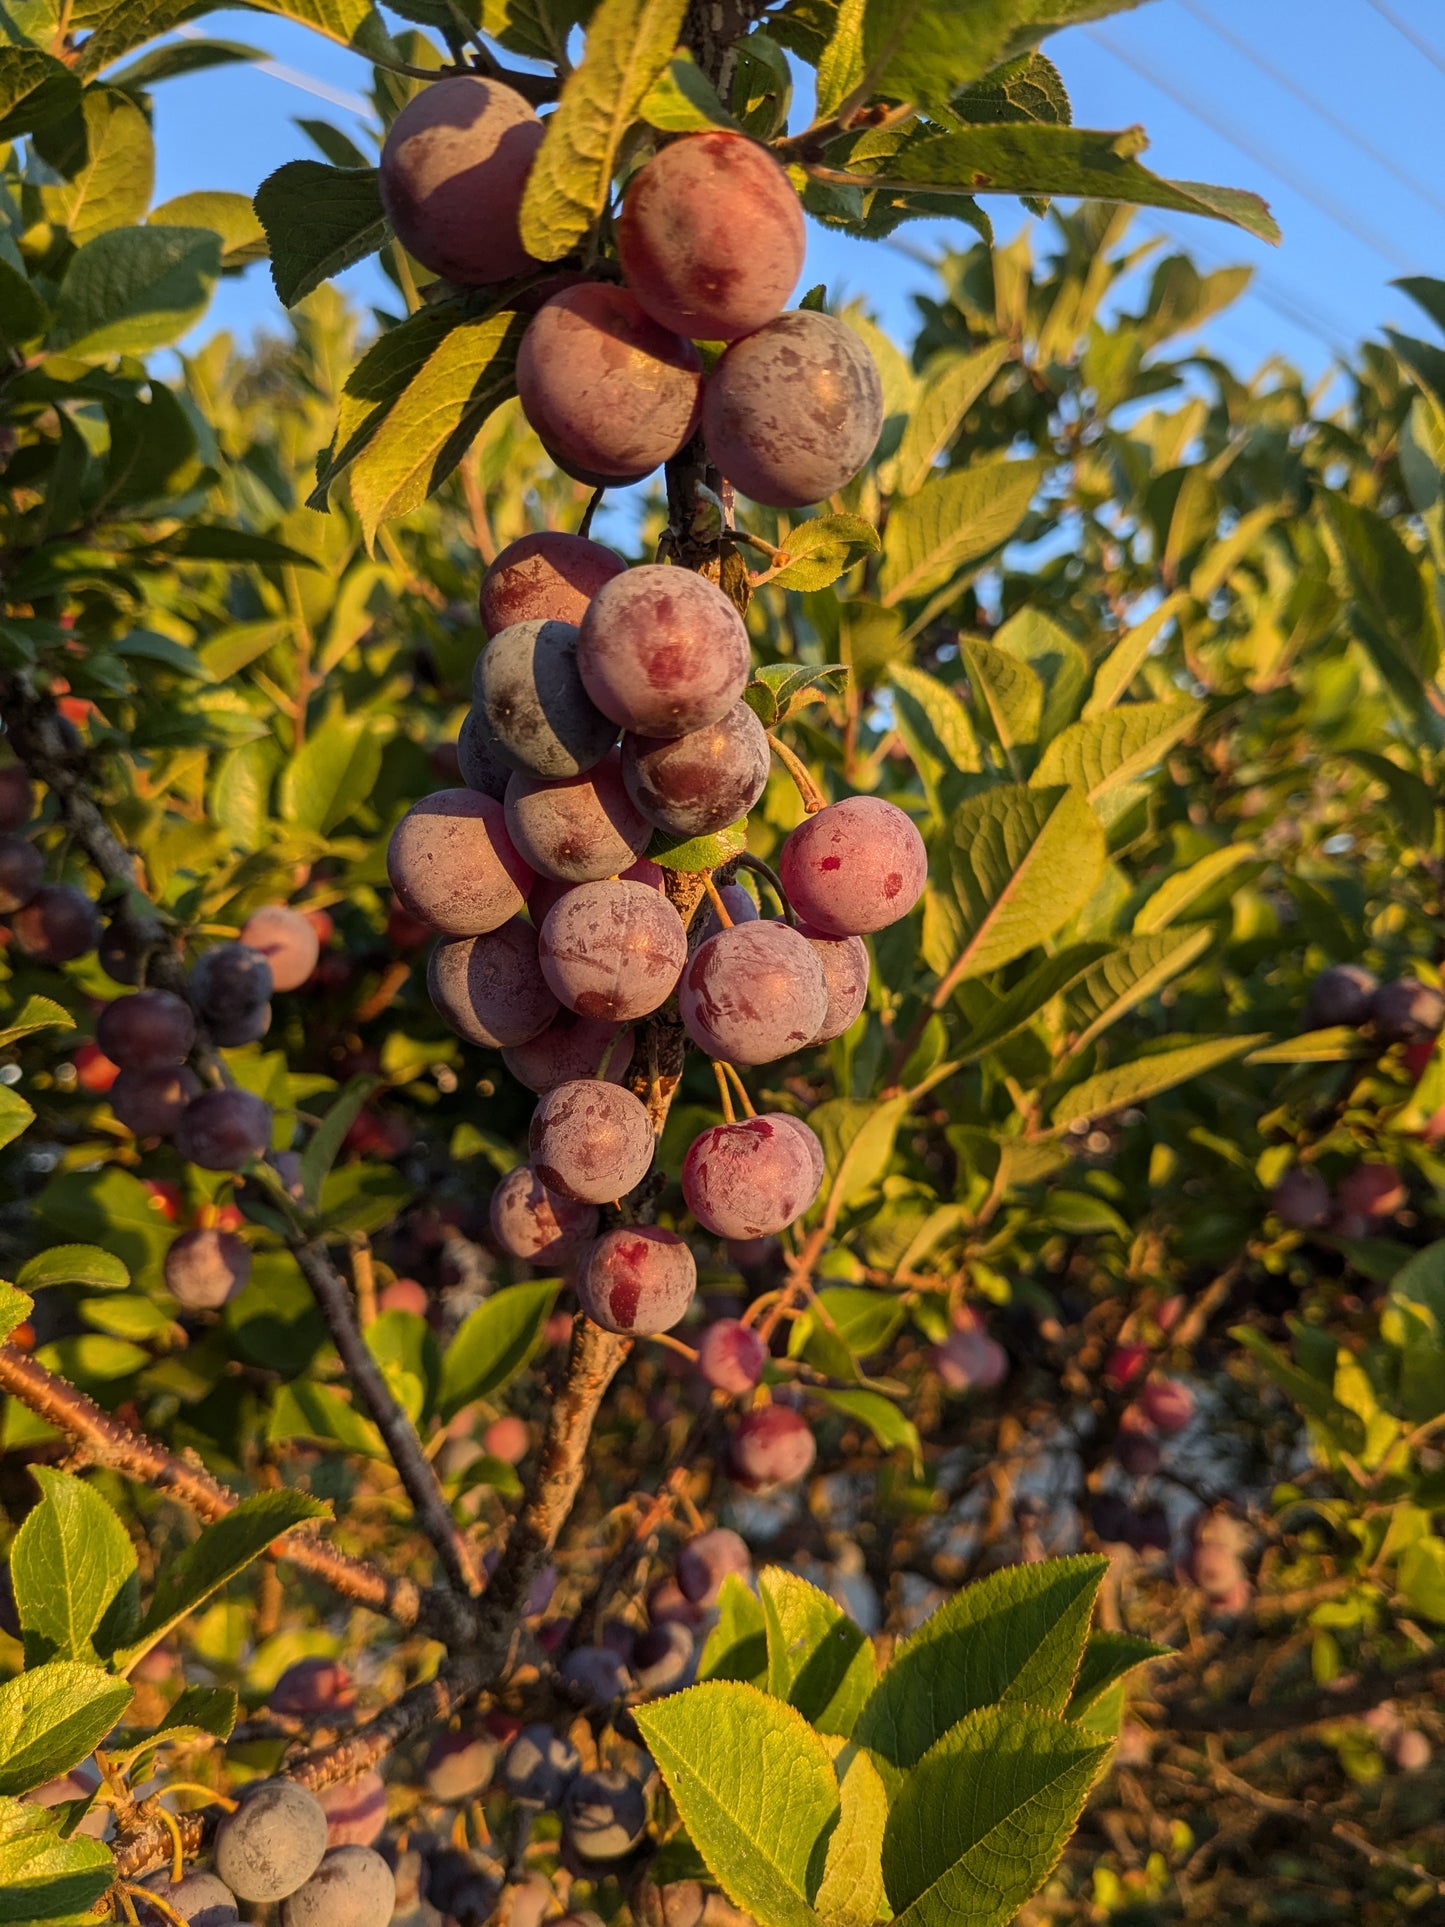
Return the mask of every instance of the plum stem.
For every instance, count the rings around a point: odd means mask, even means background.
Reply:
[[[730,914],[710,874],[704,876],[704,886],[711,903],[715,915],[723,929],[734,928],[734,919]]]
[[[725,1123],[732,1124],[736,1122],[730,1087],[722,1064],[718,1060],[712,1059],[712,1066],[719,1091],[721,1107]]]
[[[798,789],[807,815],[814,815],[827,806],[827,802],[803,762],[775,731],[767,731],[768,738],[773,750]]]
[[[757,1114],[741,1077],[735,1066],[726,1062],[723,1067],[736,1090],[738,1098],[747,1117],[754,1118]]]
[[[669,1349],[688,1360],[692,1364],[696,1364],[699,1354],[694,1348],[664,1332],[648,1334],[652,1341]]]
[[[577,532],[580,537],[585,538],[589,537],[595,514],[601,503],[606,491],[604,486],[599,486],[592,493],[579,523]]]

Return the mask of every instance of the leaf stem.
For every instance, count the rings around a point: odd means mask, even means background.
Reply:
[[[806,766],[791,748],[773,731],[767,731],[768,738],[773,750],[798,789],[807,815],[815,814],[827,806],[826,798],[818,788]]]

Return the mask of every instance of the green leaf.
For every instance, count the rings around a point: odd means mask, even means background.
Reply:
[[[521,239],[526,250],[537,260],[554,261],[572,250],[604,210],[621,141],[660,75],[669,67],[681,30],[686,0],[602,0],[590,19],[583,61],[567,79],[528,178],[520,214]]]
[[[22,1324],[28,1320],[33,1310],[33,1299],[7,1281],[0,1280],[0,1342],[4,1342]]]
[[[323,1182],[333,1166],[348,1132],[370,1096],[383,1081],[374,1075],[361,1075],[351,1079],[335,1097],[300,1157],[300,1175],[303,1193],[307,1201],[314,1206],[318,1202]]]
[[[71,259],[59,288],[53,344],[81,356],[136,354],[170,345],[204,314],[220,269],[220,242],[215,234],[200,228],[147,226],[111,229],[85,244]]]
[[[699,1659],[698,1682],[714,1679],[742,1681],[758,1686],[766,1685],[768,1662],[766,1619],[760,1601],[737,1574],[731,1572],[724,1578],[717,1604],[717,1623],[709,1634]]]
[[[95,1246],[75,1244],[55,1246],[34,1255],[23,1265],[18,1275],[19,1285],[33,1291],[47,1286],[75,1284],[106,1291],[125,1291],[130,1285],[130,1273],[124,1262],[113,1253]]]
[[[863,1358],[883,1348],[901,1323],[905,1312],[900,1299],[891,1292],[847,1286],[829,1286],[822,1289],[801,1316],[794,1321],[789,1332],[788,1356],[808,1356],[810,1341],[818,1334],[844,1347],[851,1357]]]
[[[1436,1624],[1445,1624],[1445,1540],[1428,1533],[1407,1547],[1400,1557],[1398,1572],[1399,1590],[1412,1610]]]
[[[954,94],[1009,61],[1032,50],[1044,35],[1059,28],[1126,10],[1140,0],[976,0],[963,23],[948,0],[872,0],[867,12],[866,71],[860,78],[860,89],[926,105],[948,106]]]
[[[979,772],[982,768],[979,748],[969,715],[955,689],[908,663],[896,663],[889,668],[889,680],[893,688],[898,727],[922,781],[933,812],[941,813],[944,801],[940,785],[956,775]]]
[[[381,769],[382,747],[370,716],[334,713],[306,741],[282,773],[278,789],[279,810],[284,820],[324,834],[332,832],[371,796]]]
[[[495,1293],[467,1317],[450,1343],[444,1358],[438,1416],[445,1423],[472,1401],[493,1396],[524,1368],[534,1354],[560,1288],[558,1280],[513,1285]]]
[[[155,1272],[173,1234],[155,1207],[153,1196],[133,1174],[113,1165],[102,1170],[64,1173],[52,1179],[41,1193],[36,1208],[40,1220],[59,1234],[82,1238],[106,1249],[124,1262],[133,1278],[141,1281],[148,1272]]]
[[[1036,52],[1021,54],[970,85],[950,103],[957,118],[973,123],[994,123],[1021,120],[1041,121],[1067,125],[1072,121],[1071,105],[1061,76],[1051,60]]]
[[[21,1795],[64,1773],[87,1757],[108,1733],[132,1699],[131,1687],[96,1667],[64,1659],[31,1668],[0,1685],[0,1796]]]
[[[917,493],[894,505],[884,539],[884,558],[879,579],[880,600],[886,607],[924,596],[986,559],[1012,535],[1022,521],[1049,465],[1041,460],[985,460],[948,474],[930,477]]]
[[[29,279],[8,261],[0,256],[0,338],[17,348],[41,339],[50,325],[50,311]]]
[[[364,52],[375,50],[377,42],[386,43],[386,35],[369,0],[254,0],[258,10],[300,23],[343,45]]]
[[[1078,1719],[1107,1691],[1139,1666],[1152,1659],[1169,1656],[1171,1649],[1134,1635],[1098,1629],[1090,1633],[1066,1710],[1067,1718]]]
[[[1427,595],[1419,561],[1386,518],[1334,491],[1322,490],[1319,499],[1326,528],[1351,596],[1353,621],[1380,668],[1402,699],[1412,705],[1419,700],[1420,684],[1429,682],[1440,668],[1442,651],[1439,619],[1433,597]]]
[[[0,1921],[23,1927],[79,1927],[85,1920],[94,1920],[93,1905],[115,1879],[115,1863],[108,1846],[85,1835],[62,1838],[63,1812],[4,1797],[0,1802]]]
[[[60,185],[40,189],[40,200],[45,219],[67,231],[76,247],[107,231],[143,220],[154,186],[155,164],[154,144],[148,118],[127,95],[108,87],[91,87],[84,95],[82,109],[84,139],[74,167]]]
[[[1108,1562],[1096,1556],[1076,1556],[1004,1569],[958,1592],[898,1649],[855,1726],[853,1739],[873,1752],[887,1781],[911,1768],[962,1718],[998,1701],[1008,1701],[1011,1717],[1022,1703],[1056,1713],[1066,1706],[1079,1669],[1095,1598]]]
[[[845,685],[849,670],[842,664],[828,664],[818,667],[802,667],[787,663],[771,663],[759,668],[745,689],[744,698],[767,730],[772,729],[789,720],[811,702],[822,699]]]
[[[880,1102],[838,1098],[827,1101],[810,1112],[808,1123],[823,1145],[826,1163],[824,1194],[833,1212],[858,1202],[881,1182],[891,1161],[896,1130],[910,1106],[909,1097],[902,1095]]]
[[[930,362],[917,404],[908,416],[896,457],[898,492],[912,496],[928,478],[936,461],[952,444],[967,414],[1014,353],[1010,342],[1000,340],[970,354],[951,354]]]
[[[81,91],[78,79],[63,62],[36,48],[0,46],[0,141],[8,141],[64,118],[80,107]]]
[[[1357,1453],[1364,1449],[1366,1439],[1365,1425],[1359,1416],[1336,1399],[1327,1385],[1292,1363],[1260,1333],[1245,1327],[1232,1327],[1229,1335],[1250,1352],[1267,1373],[1299,1409],[1338,1448]]]
[[[774,1698],[795,1706],[814,1730],[847,1738],[877,1679],[871,1643],[833,1599],[793,1573],[771,1566],[759,1575],[759,1592],[766,1628],[768,1663],[766,1690]]]
[[[157,81],[223,66],[268,58],[264,51],[244,43],[207,39],[171,42],[154,48],[108,79],[109,86],[134,92],[146,90]]]
[[[588,0],[482,0],[481,20],[485,32],[510,50],[526,57],[556,65],[565,61],[569,33],[589,12]]]
[[[1256,1033],[1243,1036],[1206,1039],[1163,1048],[1093,1075],[1066,1092],[1053,1106],[1052,1118],[1055,1126],[1073,1126],[1130,1107],[1192,1078],[1201,1076],[1269,1041],[1266,1034]]]
[[[241,193],[216,191],[194,191],[176,197],[155,208],[148,218],[154,224],[208,228],[222,240],[222,268],[235,268],[266,258],[268,250],[265,232],[250,199]]]
[[[827,1841],[839,1815],[839,1792],[824,1743],[797,1711],[742,1683],[711,1681],[636,1710],[634,1716],[692,1838],[727,1897],[767,1927],[815,1927],[812,1904],[823,1876]]]
[[[688,52],[683,50],[669,62],[649,89],[638,109],[639,118],[661,131],[672,133],[688,133],[716,127],[736,128],[737,124],[718,97],[716,91]]]
[[[828,1842],[825,1872],[813,1904],[823,1927],[872,1927],[884,1911],[885,1901],[881,1857],[888,1810],[887,1793],[880,1775],[865,1751],[846,1749],[834,1764],[839,1769],[840,1819]]]
[[[682,872],[710,871],[742,853],[747,847],[747,819],[705,836],[682,838],[660,830],[655,831],[646,853],[649,859],[664,868]]]
[[[1050,1873],[1079,1817],[1088,1790],[1107,1757],[1110,1745],[1091,1738],[1070,1722],[1031,1706],[984,1706],[964,1719],[936,1744],[907,1777],[890,1808],[882,1855],[885,1889],[898,1921],[909,1927],[944,1927],[944,1923],[966,1921],[973,1927],[1003,1927]]]
[[[1052,957],[1046,957],[998,1001],[991,1011],[974,1026],[956,1052],[955,1064],[973,1063],[1024,1029],[1060,995],[1064,995],[1087,978],[1108,946],[1100,941],[1067,947]]]
[[[270,1544],[302,1521],[329,1516],[327,1505],[293,1488],[251,1494],[228,1514],[208,1525],[181,1556],[161,1569],[150,1605],[135,1640],[116,1653],[113,1662],[120,1671],[127,1671],[203,1602],[258,1558]]]
[[[311,1439],[381,1461],[390,1457],[381,1433],[374,1423],[363,1415],[339,1388],[310,1380],[298,1379],[278,1389],[267,1424],[267,1441],[278,1442],[296,1438]]]
[[[350,472],[351,496],[369,546],[382,522],[417,508],[451,474],[486,418],[515,392],[514,373],[516,352],[526,325],[525,317],[505,312],[484,320],[462,323],[447,333],[352,461]]]
[[[0,1047],[8,1045],[23,1037],[48,1028],[75,1029],[74,1019],[61,1005],[44,996],[30,995],[26,999],[18,1014],[12,1022],[0,1028]]]
[[[1429,851],[1433,840],[1436,812],[1435,794],[1431,786],[1413,771],[1404,768],[1382,753],[1363,749],[1340,751],[1342,759],[1353,764],[1385,787],[1392,812],[1406,841],[1425,851]]]
[[[154,546],[154,552],[180,560],[233,562],[248,562],[273,566],[287,566],[314,569],[322,566],[312,558],[274,539],[245,529],[201,522],[192,522]]]
[[[363,169],[371,165],[370,159],[351,138],[324,120],[299,116],[295,122],[320,150],[327,161],[336,167]]]
[[[946,975],[955,984],[1005,965],[1051,936],[1088,900],[1104,871],[1105,833],[1078,790],[999,786],[966,801],[953,816],[949,832],[952,881],[959,911],[956,953]]]
[[[1071,1048],[1076,1055],[1108,1028],[1152,997],[1160,988],[1195,962],[1209,947],[1214,937],[1209,926],[1180,926],[1132,938],[1100,959],[1069,994],[1067,1012],[1070,1028],[1077,1032]]]
[[[821,1394],[823,1403],[863,1424],[885,1451],[902,1450],[908,1452],[913,1463],[915,1475],[922,1476],[923,1463],[921,1441],[916,1427],[891,1397],[874,1390],[829,1390]]]
[[[1044,692],[1042,679],[1031,666],[1004,650],[978,639],[964,640],[959,649],[976,705],[986,713],[998,744],[1011,759],[1011,751],[1037,743],[1043,710]]]
[[[881,550],[880,538],[872,524],[857,515],[837,514],[812,519],[781,533],[778,545],[790,559],[776,573],[765,578],[775,587],[800,591],[814,591],[828,586],[864,558]]]
[[[10,1549],[10,1567],[17,1612],[24,1635],[27,1665],[38,1665],[55,1658],[94,1662],[134,1629],[136,1610],[135,1581],[138,1557],[118,1515],[88,1483],[65,1472],[35,1464],[31,1469],[43,1499],[26,1517]]]
[[[1258,852],[1252,843],[1238,842],[1216,850],[1166,879],[1144,904],[1134,918],[1133,929],[1137,934],[1149,934],[1162,930],[1216,892],[1232,870],[1256,859]]]
[[[1189,732],[1202,713],[1202,704],[1187,700],[1136,703],[1113,708],[1070,724],[1049,744],[1031,778],[1031,785],[1067,784],[1083,792],[1092,805],[1117,787],[1136,780],[1161,762],[1169,749]]]
[[[426,307],[382,333],[352,370],[342,391],[332,445],[317,461],[317,485],[308,499],[308,507],[325,512],[332,486],[361,451],[374,439],[394,404],[400,399],[447,335],[462,322],[460,309],[442,305]]]
[[[7,1145],[20,1136],[34,1120],[35,1113],[29,1103],[8,1086],[0,1086],[0,1147]]]
[[[380,198],[377,168],[341,169],[307,159],[287,162],[259,185],[254,200],[255,213],[265,232],[276,291],[284,306],[293,307],[322,283],[382,247],[389,233]]]

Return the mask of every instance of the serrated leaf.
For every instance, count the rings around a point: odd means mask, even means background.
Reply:
[[[409,512],[429,497],[455,469],[485,419],[515,392],[514,373],[516,352],[526,325],[525,317],[507,311],[487,319],[462,323],[445,334],[350,464],[350,491],[369,547],[381,522]]]
[[[87,89],[82,102],[83,140],[74,168],[60,184],[39,189],[45,219],[66,230],[77,247],[107,231],[140,221],[145,216],[154,186],[155,160],[154,143],[146,114],[126,95],[110,87],[98,86]]]
[[[9,141],[59,120],[79,107],[81,92],[78,79],[63,62],[36,47],[0,46],[0,141]]]
[[[338,713],[328,718],[307,740],[283,771],[277,791],[282,819],[328,835],[371,795],[381,768],[381,745],[369,716]]]
[[[207,190],[182,194],[156,208],[147,219],[154,223],[208,228],[221,239],[223,268],[235,268],[267,257],[268,250],[266,235],[251,199],[241,193]]]
[[[747,819],[705,836],[681,838],[660,830],[655,831],[646,853],[647,858],[663,868],[683,872],[709,872],[743,853],[747,845]]]
[[[890,1163],[897,1129],[911,1102],[902,1095],[881,1102],[837,1098],[826,1101],[810,1112],[808,1122],[824,1147],[826,1174],[823,1193],[833,1214],[860,1200],[880,1183]]]
[[[639,118],[661,131],[672,133],[688,133],[719,127],[735,129],[737,124],[719,99],[716,91],[688,52],[682,51],[670,61],[649,89],[638,109]]]
[[[1375,1046],[1357,1030],[1346,1026],[1336,1026],[1306,1033],[1261,1047],[1248,1053],[1246,1061],[1252,1064],[1301,1064],[1338,1063],[1375,1055]],[[1398,1128],[1401,1120],[1398,1112],[1394,1120]],[[1418,1088],[1411,1107],[1418,1103]]]
[[[954,93],[989,74],[1005,62],[1032,50],[1044,35],[1059,28],[1127,9],[1140,0],[979,0],[962,24],[947,0],[872,0],[867,14],[866,67],[859,84],[862,91],[881,90],[893,98],[941,106],[949,105]]]
[[[265,232],[275,290],[285,307],[293,307],[322,283],[381,247],[390,233],[380,198],[377,168],[343,169],[308,160],[285,163],[258,186],[253,208]]]
[[[402,397],[444,339],[463,319],[460,308],[439,304],[423,308],[380,335],[349,374],[340,399],[332,445],[317,461],[317,484],[307,501],[310,508],[325,511],[332,485],[380,429],[393,405]]]
[[[1121,636],[1095,669],[1092,690],[1082,712],[1086,718],[1105,711],[1123,699],[1140,669],[1151,653],[1157,637],[1190,599],[1181,592],[1166,598],[1141,622]]]
[[[83,1834],[62,1837],[65,1813],[7,1797],[0,1799],[0,1920],[18,1927],[68,1927],[95,1918],[91,1908],[115,1878],[115,1863],[108,1846]]]
[[[957,949],[946,975],[951,985],[981,975],[1015,959],[1053,934],[1088,900],[1104,871],[1105,833],[1078,790],[999,786],[965,802],[950,822],[951,874],[958,907]]]
[[[81,246],[67,266],[57,297],[52,345],[82,357],[140,353],[170,345],[204,314],[220,270],[220,241],[214,233],[200,228],[148,226],[115,228]]]
[[[922,781],[933,812],[941,814],[945,799],[940,786],[948,779],[982,770],[981,755],[970,716],[954,689],[908,663],[896,663],[887,672],[894,692],[898,728]]]
[[[319,1200],[322,1183],[334,1164],[347,1134],[370,1096],[383,1081],[374,1075],[361,1075],[350,1080],[335,1097],[301,1155],[300,1176],[304,1196],[313,1207]]]
[[[22,1795],[61,1775],[87,1757],[116,1723],[133,1696],[129,1685],[94,1666],[66,1660],[30,1668],[0,1685],[0,1796]]]
[[[823,1927],[871,1927],[883,1912],[885,1900],[881,1856],[888,1809],[887,1794],[882,1780],[866,1751],[847,1749],[834,1764],[839,1769],[840,1818],[828,1844],[824,1875],[814,1905]]]
[[[1088,977],[1109,945],[1097,941],[1067,947],[1052,957],[1047,957],[999,999],[993,1009],[974,1026],[957,1050],[953,1061],[959,1064],[974,1062],[1026,1028],[1057,997],[1067,993]]]
[[[267,1424],[267,1440],[273,1443],[303,1437],[382,1461],[389,1457],[383,1437],[373,1422],[364,1416],[341,1390],[334,1386],[300,1378],[278,1388]]]
[[[928,367],[917,404],[909,414],[897,454],[897,488],[901,495],[913,495],[927,480],[939,456],[949,448],[964,419],[1014,352],[1009,341],[999,341],[969,354],[953,355]]]
[[[1166,879],[1144,904],[1134,918],[1133,930],[1139,934],[1149,934],[1165,928],[1187,912],[1196,911],[1202,901],[1218,890],[1224,878],[1237,867],[1254,861],[1258,854],[1255,844],[1240,842],[1220,848]]]
[[[1195,1076],[1201,1076],[1269,1041],[1266,1034],[1255,1034],[1201,1040],[1163,1049],[1102,1071],[1070,1089],[1053,1105],[1052,1118],[1055,1125],[1074,1126],[1140,1103]]]
[[[841,1345],[851,1357],[864,1358],[882,1348],[894,1334],[905,1315],[901,1300],[890,1292],[846,1286],[828,1286],[819,1291],[800,1317],[793,1321],[789,1332],[788,1357],[807,1356],[814,1336],[825,1336],[835,1347]]]
[[[897,1920],[909,1927],[941,1927],[944,1922],[967,1921],[971,1927],[1003,1927],[1049,1874],[1081,1812],[1089,1788],[1108,1755],[1109,1745],[1081,1732],[1077,1726],[1032,1706],[985,1706],[965,1717],[911,1771],[891,1804],[882,1853],[885,1888]]]
[[[729,1573],[723,1580],[717,1604],[717,1621],[705,1642],[698,1664],[698,1681],[703,1682],[713,1679],[741,1681],[762,1687],[766,1684],[768,1665],[766,1619],[760,1601],[737,1574]]]
[[[482,0],[482,24],[485,32],[510,50],[526,57],[558,65],[566,59],[568,36],[588,11],[588,0]]]
[[[7,1145],[20,1136],[34,1120],[35,1114],[31,1105],[9,1086],[0,1086],[0,1147]]]
[[[93,1662],[133,1632],[136,1617],[135,1578],[138,1558],[123,1524],[107,1502],[85,1481],[57,1469],[36,1465],[31,1472],[42,1492],[42,1502],[27,1515],[10,1549],[10,1573],[29,1666],[60,1658]]]
[[[1005,753],[1037,743],[1045,696],[1041,679],[1031,666],[1006,651],[974,637],[960,644],[960,654],[976,704],[989,719],[994,736]]]
[[[493,1294],[463,1321],[445,1353],[437,1415],[445,1423],[472,1401],[493,1396],[526,1366],[536,1349],[560,1288],[558,1280],[513,1285]]]
[[[1089,1635],[1066,1711],[1067,1718],[1078,1719],[1108,1690],[1134,1670],[1151,1659],[1169,1656],[1171,1649],[1135,1635],[1105,1630],[1096,1630]]]
[[[667,69],[677,44],[685,11],[685,0],[602,0],[590,20],[583,61],[567,79],[527,181],[520,214],[521,239],[528,252],[539,261],[558,260],[579,242],[605,207],[620,144],[658,78]]]
[[[877,1680],[872,1648],[865,1636],[836,1602],[797,1575],[771,1566],[759,1574],[759,1592],[766,1630],[768,1661],[766,1690],[772,1697],[795,1707],[816,1731],[846,1738]]]
[[[1001,1700],[1059,1712],[1067,1704],[1079,1667],[1095,1599],[1108,1562],[1090,1555],[1004,1569],[957,1593],[899,1647],[855,1726],[853,1740],[873,1752],[887,1780],[911,1769],[937,1741],[967,1715]]]
[[[1069,995],[1068,1019],[1077,1034],[1071,1047],[1076,1054],[1126,1014],[1143,1003],[1200,957],[1214,939],[1210,927],[1185,925],[1129,939],[1094,964]]]
[[[839,1791],[824,1743],[797,1712],[748,1685],[713,1680],[636,1710],[634,1715],[689,1832],[717,1882],[732,1901],[768,1927],[815,1927],[812,1903],[823,1877],[827,1840],[839,1816]]]
[[[879,585],[880,600],[886,607],[926,595],[987,558],[1015,532],[1025,515],[1048,466],[1040,460],[992,460],[927,480],[918,492],[895,505],[887,526]]]
[[[1136,703],[1113,708],[1070,724],[1046,748],[1030,780],[1032,785],[1067,784],[1083,792],[1092,805],[1117,787],[1136,780],[1160,762],[1171,747],[1185,737],[1203,712],[1201,704],[1187,700]]]
[[[785,532],[778,543],[790,559],[778,572],[765,578],[774,587],[807,592],[825,588],[864,558],[879,551],[882,545],[876,529],[862,517],[849,514],[836,514],[809,520]]]
[[[130,1285],[129,1269],[118,1256],[97,1246],[75,1244],[55,1246],[34,1255],[21,1267],[17,1281],[22,1287],[34,1291],[47,1286],[77,1284],[104,1291],[125,1291]]]
[[[744,691],[744,698],[767,730],[772,729],[789,720],[809,703],[840,689],[847,683],[848,669],[842,664],[827,664],[820,667],[801,666],[785,663],[771,663],[757,669]]]

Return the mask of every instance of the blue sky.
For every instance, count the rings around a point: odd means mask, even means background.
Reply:
[[[1429,330],[1390,279],[1405,272],[1445,275],[1445,186],[1440,129],[1445,113],[1445,8],[1431,0],[1158,0],[1135,11],[1054,37],[1047,45],[1070,89],[1077,124],[1114,129],[1141,122],[1152,139],[1146,162],[1164,175],[1254,188],[1269,198],[1286,237],[1277,250],[1214,222],[1143,212],[1135,231],[1160,232],[1194,251],[1202,268],[1247,261],[1258,270],[1251,294],[1207,331],[1218,352],[1246,368],[1277,351],[1312,373],[1323,373],[1335,353],[1389,322]],[[256,12],[210,15],[204,32],[262,47],[277,65],[225,69],[164,82],[156,91],[160,200],[201,187],[246,192],[284,160],[315,153],[293,120],[321,116],[355,134],[358,123],[346,106],[369,78],[359,58],[306,31]],[[910,292],[929,286],[929,268],[898,248],[854,242],[811,228],[807,283],[825,280],[834,299],[862,293],[892,331],[907,329]],[[244,334],[281,319],[267,270],[259,265],[221,288],[209,322]],[[967,244],[969,230],[919,224],[901,231],[911,251],[954,237]],[[1017,203],[990,201],[1001,235],[1018,225]],[[347,277],[361,299],[381,285],[372,269]]]

